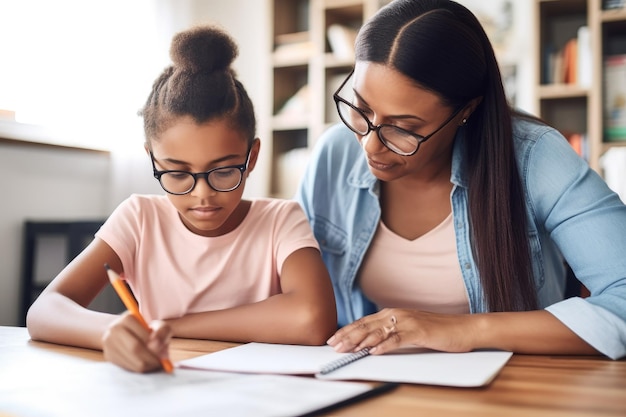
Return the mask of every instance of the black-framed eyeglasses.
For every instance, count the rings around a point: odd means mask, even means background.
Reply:
[[[404,156],[410,156],[415,154],[419,149],[420,145],[432,137],[447,125],[462,110],[464,106],[458,108],[433,132],[425,136],[420,135],[391,124],[380,124],[375,126],[361,110],[339,95],[354,72],[354,68],[333,95],[339,115],[343,123],[351,130],[355,133],[362,136],[368,135],[371,131],[375,131],[382,144],[395,153]]]
[[[154,156],[151,150],[149,152],[151,158],[153,169],[153,175],[159,182],[165,192],[175,195],[184,195],[190,193],[195,187],[198,178],[204,178],[212,189],[219,192],[229,192],[235,190],[241,185],[244,173],[247,169],[250,156],[250,149],[248,149],[245,164],[216,167],[205,172],[193,173],[188,171],[178,170],[157,170]]]

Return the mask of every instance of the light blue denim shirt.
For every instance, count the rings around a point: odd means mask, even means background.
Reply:
[[[514,140],[517,161],[525,191],[528,220],[528,236],[531,246],[534,275],[539,303],[597,350],[612,358],[626,356],[626,207],[604,182],[573,150],[562,136],[551,127],[522,120],[514,122]],[[296,197],[305,211],[322,250],[323,258],[332,278],[337,303],[339,327],[376,311],[376,306],[364,296],[355,281],[357,273],[375,233],[381,214],[378,196],[379,183],[370,171],[362,150],[353,133],[341,124],[328,129],[317,143]],[[463,158],[463,131],[461,127],[455,140],[451,178],[453,186],[451,197],[458,257],[472,314],[487,311],[476,263],[472,255],[468,207],[468,180]],[[575,297],[564,300],[565,274],[563,259],[567,261],[577,277],[591,292],[591,296],[584,299]]]

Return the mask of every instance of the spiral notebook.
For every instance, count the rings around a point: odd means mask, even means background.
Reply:
[[[511,357],[511,352],[491,350],[476,351],[464,353],[449,353],[418,349],[402,349],[382,355],[371,355],[366,351],[354,353],[336,353],[331,346],[311,346],[253,343],[248,343],[239,346],[181,361],[176,365],[180,367],[218,371],[245,373],[311,375],[321,379],[379,381],[463,387],[474,387],[486,385],[493,380]]]

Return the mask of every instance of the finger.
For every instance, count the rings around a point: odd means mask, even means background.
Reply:
[[[161,320],[154,320],[150,325],[152,333],[151,337],[157,337],[165,342],[170,343],[169,342],[173,336],[173,330],[170,325],[168,325],[165,321]]]
[[[169,344],[173,335],[173,332],[170,326],[163,321],[155,321],[151,323],[152,332],[150,335],[150,339],[148,343],[148,347],[160,358],[169,358],[168,350]]]
[[[370,348],[369,353],[375,355],[380,355],[397,349],[401,346],[402,340],[401,334],[397,332],[393,332],[386,338],[379,343],[375,345]]]
[[[124,350],[122,353],[127,364],[127,369],[137,372],[142,372],[142,373],[160,370],[162,367],[160,359],[160,352],[157,352],[150,348],[149,345],[142,340],[135,338],[130,338],[125,346],[121,346]]]
[[[385,309],[380,313],[385,313],[382,329],[384,334],[384,337],[380,339],[377,343],[370,345],[370,354],[381,354],[396,349],[401,345],[402,341],[398,328],[398,320],[394,310],[390,309]]]
[[[383,341],[387,339],[393,333],[393,329],[384,327],[383,325],[372,330],[358,345],[353,348],[353,351],[358,351],[365,348],[370,348],[379,344]]]
[[[356,330],[358,325],[365,319],[363,318],[360,319],[345,326],[336,331],[335,334],[326,342],[330,345],[335,345],[345,337],[355,330]]]
[[[132,342],[128,343],[128,339],[132,340],[134,337],[127,329],[117,325],[110,327],[103,336],[103,352],[105,360],[113,363],[127,370],[138,371],[136,368],[131,351]]]
[[[341,352],[348,352],[357,351],[367,347],[375,346],[388,337],[390,333],[395,330],[395,322],[392,324],[386,314],[377,313],[360,319],[337,332],[332,344],[336,351]]]
[[[149,338],[151,331],[150,329],[146,329],[136,317],[129,311],[126,311],[119,316],[119,318],[111,325],[115,328],[116,327],[126,328],[129,332],[133,334],[138,338],[147,342]]]
[[[332,336],[327,340],[327,344],[331,346],[335,346],[339,344],[342,340],[354,330],[356,325],[359,321],[358,319],[357,321],[349,324],[341,328],[335,332],[333,336]]]
[[[391,315],[387,319],[387,315],[382,315],[376,323],[376,327],[369,333],[355,349],[356,352],[364,348],[369,348],[378,345],[389,338],[393,334],[397,332],[397,319],[395,315]]]
[[[333,337],[329,340],[328,344],[334,347],[335,351],[340,352],[349,352],[354,350],[370,333],[374,327],[372,327],[372,321],[376,321],[369,316],[359,319],[352,323],[337,331]]]
[[[150,338],[150,332],[143,327],[135,318],[128,314],[124,314],[110,326],[103,336],[103,348],[105,359],[125,369],[136,372],[146,372],[160,368],[160,363],[158,355],[153,352],[148,348],[147,344]]]

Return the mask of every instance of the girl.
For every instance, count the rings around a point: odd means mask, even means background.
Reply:
[[[255,168],[261,143],[255,136],[255,119],[252,102],[230,66],[237,54],[236,45],[226,33],[213,27],[199,27],[177,34],[173,39],[170,52],[173,62],[157,79],[142,111],[146,137],[145,147],[156,177],[167,195],[133,195],[120,205],[96,234],[94,241],[56,277],[30,308],[26,320],[32,339],[104,350],[105,359],[129,370],[143,372],[158,368],[172,336],[192,338],[301,344],[322,344],[336,328],[336,314],[332,288],[316,242],[301,208],[296,202],[268,199],[242,200],[247,175]],[[152,323],[152,331],[145,330],[129,312],[119,316],[87,310],[87,306],[109,282],[103,264],[123,273],[139,304],[142,315]]]
[[[495,347],[521,353],[556,354],[603,354],[614,359],[626,355],[626,207],[593,170],[581,160],[557,130],[509,108],[493,48],[476,17],[464,7],[450,0],[395,0],[385,7],[360,29],[356,43],[356,66],[334,97],[344,125],[333,128],[319,141],[297,195],[314,229],[336,290],[340,329],[328,342],[342,353],[369,346],[376,355],[406,345],[453,352]],[[591,297],[563,299],[566,273],[564,259],[591,293]]]

